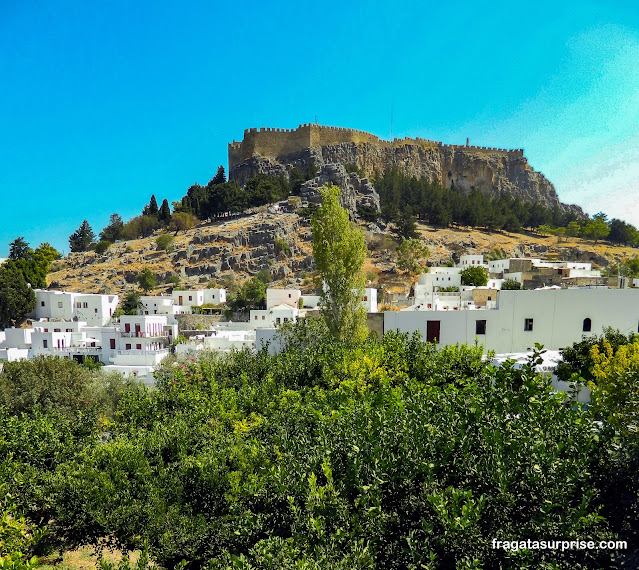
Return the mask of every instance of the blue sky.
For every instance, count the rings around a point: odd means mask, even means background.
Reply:
[[[193,182],[207,183],[221,163],[227,167],[227,142],[242,138],[244,128],[265,126],[292,128],[305,121],[356,128],[388,138],[392,110],[395,136],[417,136],[451,142],[524,149],[531,165],[552,180],[562,201],[579,204],[591,215],[601,210],[639,226],[639,9],[637,2],[416,2],[227,2],[124,2],[33,1],[25,3],[0,1],[0,257],[5,257],[10,240],[21,235],[34,246],[45,240],[67,253],[69,236],[86,217],[97,235],[114,211],[126,219],[138,214],[151,195],[177,201]]]

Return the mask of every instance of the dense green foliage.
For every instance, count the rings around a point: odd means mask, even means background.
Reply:
[[[125,549],[146,548],[154,561],[169,569],[186,559],[192,568],[376,568],[597,569],[613,567],[613,559],[625,557],[626,567],[635,567],[632,550],[510,551],[492,549],[492,539],[625,539],[632,530],[634,504],[620,501],[637,493],[637,478],[630,469],[636,459],[589,410],[568,407],[528,365],[519,371],[508,365],[496,370],[481,360],[481,348],[436,346],[406,335],[387,334],[382,341],[349,346],[332,342],[322,321],[310,320],[298,328],[285,327],[282,333],[287,350],[280,354],[242,352],[165,363],[159,372],[157,390],[149,392],[137,386],[126,387],[117,398],[117,412],[100,421],[100,405],[88,407],[81,398],[73,418],[38,406],[24,416],[0,406],[0,481],[16,499],[15,509],[32,521],[51,521],[48,539],[67,548],[105,541]]]
[[[423,245],[419,239],[403,239],[397,249],[397,267],[401,270],[413,273],[424,271],[425,267],[425,261],[428,257],[430,252],[427,246]]]
[[[375,187],[380,195],[381,211],[384,220],[395,223],[400,235],[410,231],[410,220],[416,217],[425,223],[446,227],[453,224],[514,232],[520,232],[524,228],[541,228],[542,233],[582,237],[595,240],[606,239],[614,243],[629,245],[639,245],[639,233],[635,227],[617,219],[608,221],[605,214],[599,213],[591,218],[580,218],[577,214],[562,210],[557,206],[549,208],[539,203],[527,203],[506,195],[490,197],[473,188],[468,194],[454,188],[448,189],[437,182],[409,177],[396,170],[391,169],[375,176]]]
[[[17,324],[19,325],[35,307],[36,299],[34,291],[25,279],[23,273],[16,264],[19,262],[8,261],[0,266],[0,328],[5,328]]]
[[[562,352],[563,356],[562,362],[558,365],[557,374],[559,378],[565,381],[569,381],[573,375],[579,376],[586,381],[593,381],[593,376],[592,372],[593,364],[591,353],[593,347],[596,345],[601,352],[604,348],[604,340],[610,344],[613,350],[617,350],[621,346],[632,342],[638,338],[634,333],[626,335],[617,330],[611,328],[607,328],[602,335],[598,335],[584,336],[581,341],[573,344],[572,346],[564,348]]]
[[[130,315],[134,315],[138,314],[138,311],[143,309],[143,305],[141,302],[141,295],[136,291],[128,291],[124,297],[120,299],[118,307],[115,316],[119,316],[123,314]]]
[[[464,269],[460,272],[462,285],[469,286],[475,286],[480,287],[486,285],[488,281],[488,273],[485,268],[478,266],[472,266]]]
[[[265,304],[266,288],[266,284],[263,279],[256,277],[246,281],[235,293],[230,293],[227,297],[227,305],[237,311],[242,311],[261,308]]]
[[[156,243],[158,250],[165,250],[170,251],[174,249],[174,237],[169,234],[162,234],[156,238]]]

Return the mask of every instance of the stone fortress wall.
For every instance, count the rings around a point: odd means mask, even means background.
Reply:
[[[250,158],[255,154],[265,157],[270,157],[274,158],[299,152],[307,148],[334,145],[345,143],[354,143],[358,145],[367,143],[381,147],[397,147],[409,145],[431,148],[455,150],[484,154],[499,154],[514,157],[523,157],[523,149],[506,149],[477,146],[444,144],[440,142],[421,138],[396,138],[392,141],[384,140],[375,135],[360,130],[306,123],[299,125],[297,129],[261,128],[252,128],[245,130],[243,141],[234,141],[228,145],[229,171],[236,165]]]

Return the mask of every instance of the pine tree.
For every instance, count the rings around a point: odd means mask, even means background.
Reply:
[[[14,261],[7,261],[0,268],[0,327],[3,329],[12,325],[21,323],[24,319],[35,306],[36,300],[35,293],[24,277],[20,269]]]
[[[159,210],[158,207],[157,201],[154,194],[153,196],[152,194],[148,208],[148,215],[157,215]]]
[[[159,210],[158,217],[161,223],[168,224],[171,220],[171,213],[169,204],[167,199],[164,199]]]
[[[115,213],[110,216],[109,226],[108,224],[102,231],[100,235],[100,239],[108,241],[114,244],[120,237],[120,233],[124,225],[123,221],[120,215]]]
[[[217,170],[216,174],[212,179],[210,183],[210,185],[215,185],[225,183],[226,181],[225,168],[221,165],[220,165]]]
[[[33,250],[29,246],[28,242],[25,241],[23,237],[19,237],[12,241],[9,245],[9,254],[8,259],[15,260],[28,259],[33,255]]]
[[[89,249],[95,238],[95,234],[93,233],[92,229],[87,220],[84,220],[80,227],[69,238],[69,244],[72,252],[77,252],[86,251]]]

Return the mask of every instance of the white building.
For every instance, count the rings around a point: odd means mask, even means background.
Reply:
[[[36,296],[35,319],[44,319],[78,320],[86,322],[89,326],[98,326],[108,324],[118,305],[118,295],[83,294],[71,292],[35,289]]]
[[[207,331],[206,334],[197,335],[193,337],[186,343],[181,343],[176,346],[176,353],[179,355],[196,354],[201,351],[230,352],[234,350],[251,349],[255,348],[256,331],[251,329],[240,329],[220,326],[211,331]]]
[[[175,289],[170,293],[176,307],[174,314],[190,314],[192,311],[192,307],[207,304],[212,304],[216,305],[226,302],[226,290],[219,288],[211,288],[213,289],[191,290],[181,290]]]
[[[2,334],[3,337],[0,343],[0,360],[10,361],[15,361],[29,358],[29,352],[31,345],[31,340],[34,329],[12,328],[6,328]]]
[[[253,329],[262,328],[270,328],[286,322],[296,322],[299,314],[299,308],[286,304],[281,304],[265,310],[250,310],[250,323]]]
[[[384,331],[395,330],[409,332],[420,331],[425,339],[431,341],[436,339],[442,344],[474,344],[476,340],[488,350],[500,353],[526,352],[539,342],[552,351],[572,345],[585,334],[600,334],[604,327],[611,326],[626,334],[639,331],[639,291],[596,288],[576,288],[523,291],[501,291],[496,308],[479,310],[396,311],[384,313]]]
[[[414,288],[414,296],[416,300],[421,300],[431,296],[432,293],[440,289],[451,287],[461,288],[461,273],[462,269],[458,267],[431,267],[428,273],[421,274],[418,278],[418,281]]]
[[[141,306],[138,310],[138,314],[149,315],[158,315],[156,314],[174,316],[178,313],[178,307],[175,303],[173,298],[168,296],[140,296],[140,303]]]
[[[172,299],[174,300],[174,304],[179,307],[179,313],[185,314],[191,313],[191,307],[204,304],[204,290],[180,290],[174,289],[171,294]]]
[[[362,302],[368,314],[369,313],[375,313],[378,311],[377,294],[377,288],[365,288],[363,297]]]
[[[457,267],[463,269],[470,267],[474,267],[479,266],[488,269],[488,265],[484,263],[484,259],[483,255],[468,254],[460,256],[460,261]]]
[[[301,290],[295,289],[285,289],[267,288],[266,293],[266,305],[267,309],[270,309],[280,305],[288,305],[297,308],[301,294]]]
[[[203,290],[204,296],[204,304],[221,304],[226,302],[226,290],[222,288],[210,288]]]

